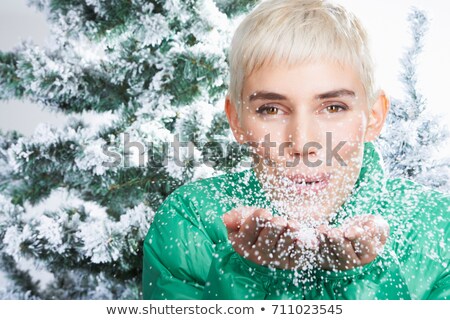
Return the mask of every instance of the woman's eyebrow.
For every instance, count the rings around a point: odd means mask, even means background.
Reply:
[[[286,98],[285,96],[274,92],[260,91],[256,91],[249,96],[249,102],[251,102],[257,100],[287,100],[287,96]]]
[[[289,100],[286,96],[278,93],[265,91],[256,91],[249,96],[249,102],[257,100]],[[355,97],[356,95],[354,91],[346,89],[337,89],[339,90],[334,90],[318,94],[314,98],[320,100],[345,96]]]
[[[337,90],[334,90],[319,94],[315,96],[315,99],[324,99],[340,97],[345,96],[355,97],[356,96],[355,92],[347,89],[341,89]]]

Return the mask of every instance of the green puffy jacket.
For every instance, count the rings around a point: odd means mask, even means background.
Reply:
[[[177,189],[166,199],[157,212],[144,243],[143,292],[144,299],[450,299],[450,253],[448,248],[450,231],[449,216],[450,200],[448,196],[404,179],[385,180],[379,155],[372,143],[366,143],[362,168],[352,194],[337,213],[331,224],[337,225],[347,217],[359,214],[382,214],[389,223],[391,232],[383,252],[370,264],[350,270],[333,272],[317,269],[305,275],[295,271],[273,269],[250,262],[236,253],[228,241],[226,229],[221,219],[222,214],[240,205],[271,208],[253,169],[192,182]]]

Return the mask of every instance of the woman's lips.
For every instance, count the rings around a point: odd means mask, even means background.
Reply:
[[[314,175],[301,175],[287,176],[290,182],[292,188],[294,188],[297,194],[319,193],[323,190],[328,187],[330,179],[330,175],[325,173],[321,173]]]

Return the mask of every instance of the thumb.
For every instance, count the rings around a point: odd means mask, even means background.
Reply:
[[[239,230],[241,225],[242,219],[242,212],[239,210],[235,208],[226,213],[222,216],[222,219],[229,233],[230,232],[234,232]]]
[[[345,229],[344,234],[345,238],[351,241],[353,241],[363,236],[364,232],[364,229],[357,225],[353,225]]]

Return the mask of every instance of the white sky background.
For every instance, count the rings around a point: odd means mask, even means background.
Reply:
[[[371,39],[372,49],[377,68],[377,76],[380,85],[388,95],[400,98],[403,94],[402,88],[398,79],[400,70],[399,60],[404,50],[411,42],[407,20],[410,6],[416,6],[425,10],[430,21],[429,31],[426,36],[424,51],[421,57],[418,70],[419,76],[419,87],[425,97],[432,112],[444,113],[445,121],[449,124],[450,116],[450,104],[447,97],[450,69],[450,20],[448,16],[450,9],[450,2],[441,0],[334,0],[351,10],[360,18],[367,29]],[[26,0],[0,0],[0,50],[6,51],[10,50],[22,40],[31,40],[39,45],[44,45],[48,41],[49,31],[44,15],[34,9],[26,6]],[[31,134],[39,122],[46,122],[58,125],[62,124],[64,116],[49,112],[27,102],[15,101],[0,101],[0,130],[7,130],[15,129],[25,134]]]
[[[407,18],[412,5],[426,12],[429,22],[429,29],[425,36],[423,52],[419,58],[418,73],[418,88],[427,100],[430,111],[444,114],[447,124],[450,120],[450,103],[447,95],[449,91],[450,59],[450,21],[449,17],[450,7],[450,1],[436,0],[379,0],[375,1],[361,0],[335,0],[356,14],[360,19],[368,31],[371,42],[372,52],[376,65],[377,70],[376,74],[379,85],[389,96],[400,97],[404,94],[399,79],[401,68],[399,61],[404,51],[410,44],[412,39]]]

